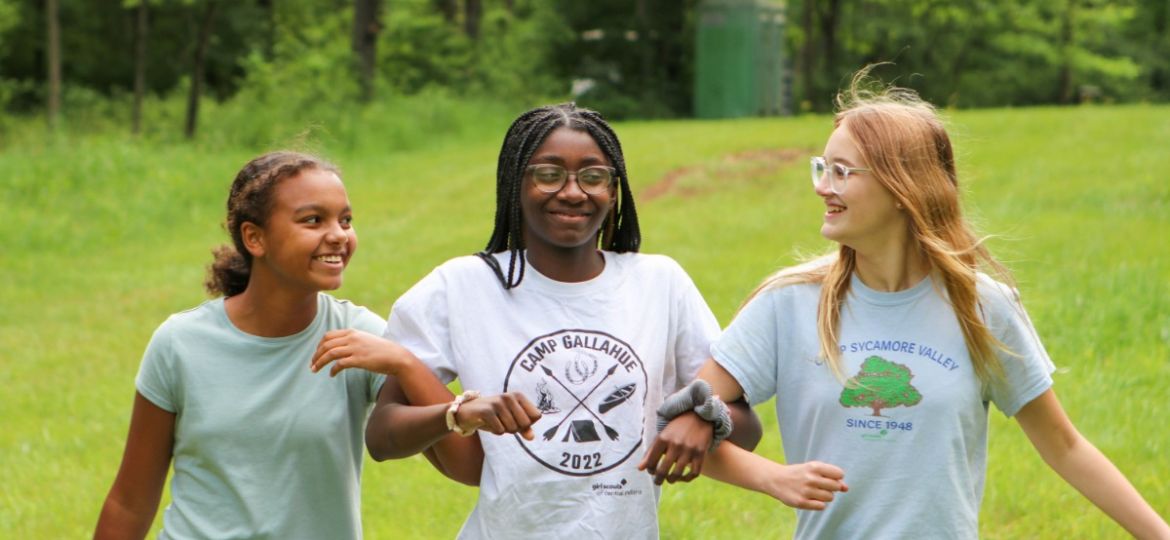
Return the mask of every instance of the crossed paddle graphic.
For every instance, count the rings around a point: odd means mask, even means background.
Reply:
[[[608,378],[614,374],[619,365],[615,363],[583,398],[578,398],[576,394],[559,380],[553,372],[547,367],[543,365],[540,366],[544,373],[553,380],[571,396],[577,403],[573,406],[557,424],[543,433],[543,439],[547,441],[556,436],[557,432],[564,422],[569,419],[576,410],[583,407],[592,417],[600,423],[608,437],[615,441],[619,438],[619,434],[616,430],[609,426],[595,413],[588,407],[584,403]]]

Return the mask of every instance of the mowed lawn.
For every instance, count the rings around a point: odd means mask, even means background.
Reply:
[[[0,538],[81,538],[89,535],[121,458],[140,355],[153,330],[167,315],[203,300],[201,284],[211,248],[227,239],[221,227],[226,190],[239,166],[262,149],[219,150],[141,143],[113,136],[12,144],[0,153],[0,203],[5,222],[0,235]],[[1170,514],[1170,247],[1170,106],[1133,106],[964,111],[949,114],[969,214],[1018,278],[1026,305],[1055,363],[1057,392],[1077,426],[1122,469],[1164,517]],[[766,273],[829,246],[818,234],[822,205],[809,186],[807,156],[819,154],[832,127],[829,116],[786,119],[618,123],[638,204],[646,252],[669,254],[688,269],[722,323],[727,325],[740,301]],[[394,299],[439,262],[483,248],[494,213],[494,166],[508,118],[501,118],[480,137],[451,138],[407,151],[351,152],[315,145],[342,167],[354,206],[361,247],[338,294],[386,315]],[[1014,422],[996,411],[992,419],[989,468],[980,527],[984,538],[1124,538],[1120,530],[1043,464]],[[476,491],[445,480],[420,458],[378,464],[368,460],[363,481],[366,538],[452,538],[474,503]],[[662,490],[661,519],[663,538],[783,538],[792,536],[795,512],[764,496],[703,480]],[[782,460],[771,404],[757,408],[768,432],[758,452]],[[908,499],[917,484],[890,486],[886,498]]]

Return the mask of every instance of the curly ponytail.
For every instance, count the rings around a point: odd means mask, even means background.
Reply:
[[[241,228],[247,221],[262,227],[271,213],[274,188],[282,180],[296,176],[306,170],[315,169],[339,173],[335,166],[317,157],[301,153],[285,151],[275,151],[254,158],[239,171],[232,185],[227,202],[227,216],[224,225],[232,240],[232,244],[219,246],[212,251],[214,260],[208,267],[208,273],[204,286],[210,295],[234,296],[244,291],[249,283],[252,259],[243,242]]]

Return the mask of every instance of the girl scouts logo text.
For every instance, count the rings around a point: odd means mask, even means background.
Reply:
[[[572,476],[588,476],[608,470],[626,461],[642,443],[647,377],[642,361],[626,342],[603,332],[575,329],[560,331],[535,338],[514,358],[505,380],[504,391],[520,391],[535,403],[544,415],[533,427],[537,437],[531,442],[515,437],[525,451],[548,469]]]

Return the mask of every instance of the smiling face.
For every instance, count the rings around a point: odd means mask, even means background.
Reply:
[[[875,178],[873,172],[855,172],[850,174],[844,190],[838,195],[831,191],[827,179],[822,179],[816,186],[815,191],[824,201],[826,205],[821,232],[824,237],[850,247],[860,252],[883,249],[892,243],[905,240],[908,228],[907,216],[897,208],[897,202],[893,194]],[[828,164],[840,164],[853,168],[868,168],[858,145],[849,131],[847,122],[835,129],[825,146],[824,157]]]
[[[598,233],[614,203],[614,186],[599,195],[590,195],[580,189],[575,174],[570,175],[561,189],[554,193],[543,192],[536,185],[529,171],[523,178],[520,197],[522,214],[524,245],[529,250],[538,252],[588,250],[596,250]],[[552,164],[559,165],[572,172],[594,165],[613,166],[588,131],[560,127],[552,131],[534,153],[528,165]]]
[[[277,286],[308,292],[338,289],[342,283],[342,274],[357,246],[357,237],[352,225],[352,213],[345,187],[334,172],[311,168],[282,181],[275,187],[271,210],[263,227],[247,222],[242,230],[245,240],[253,256],[253,279],[273,279]]]

